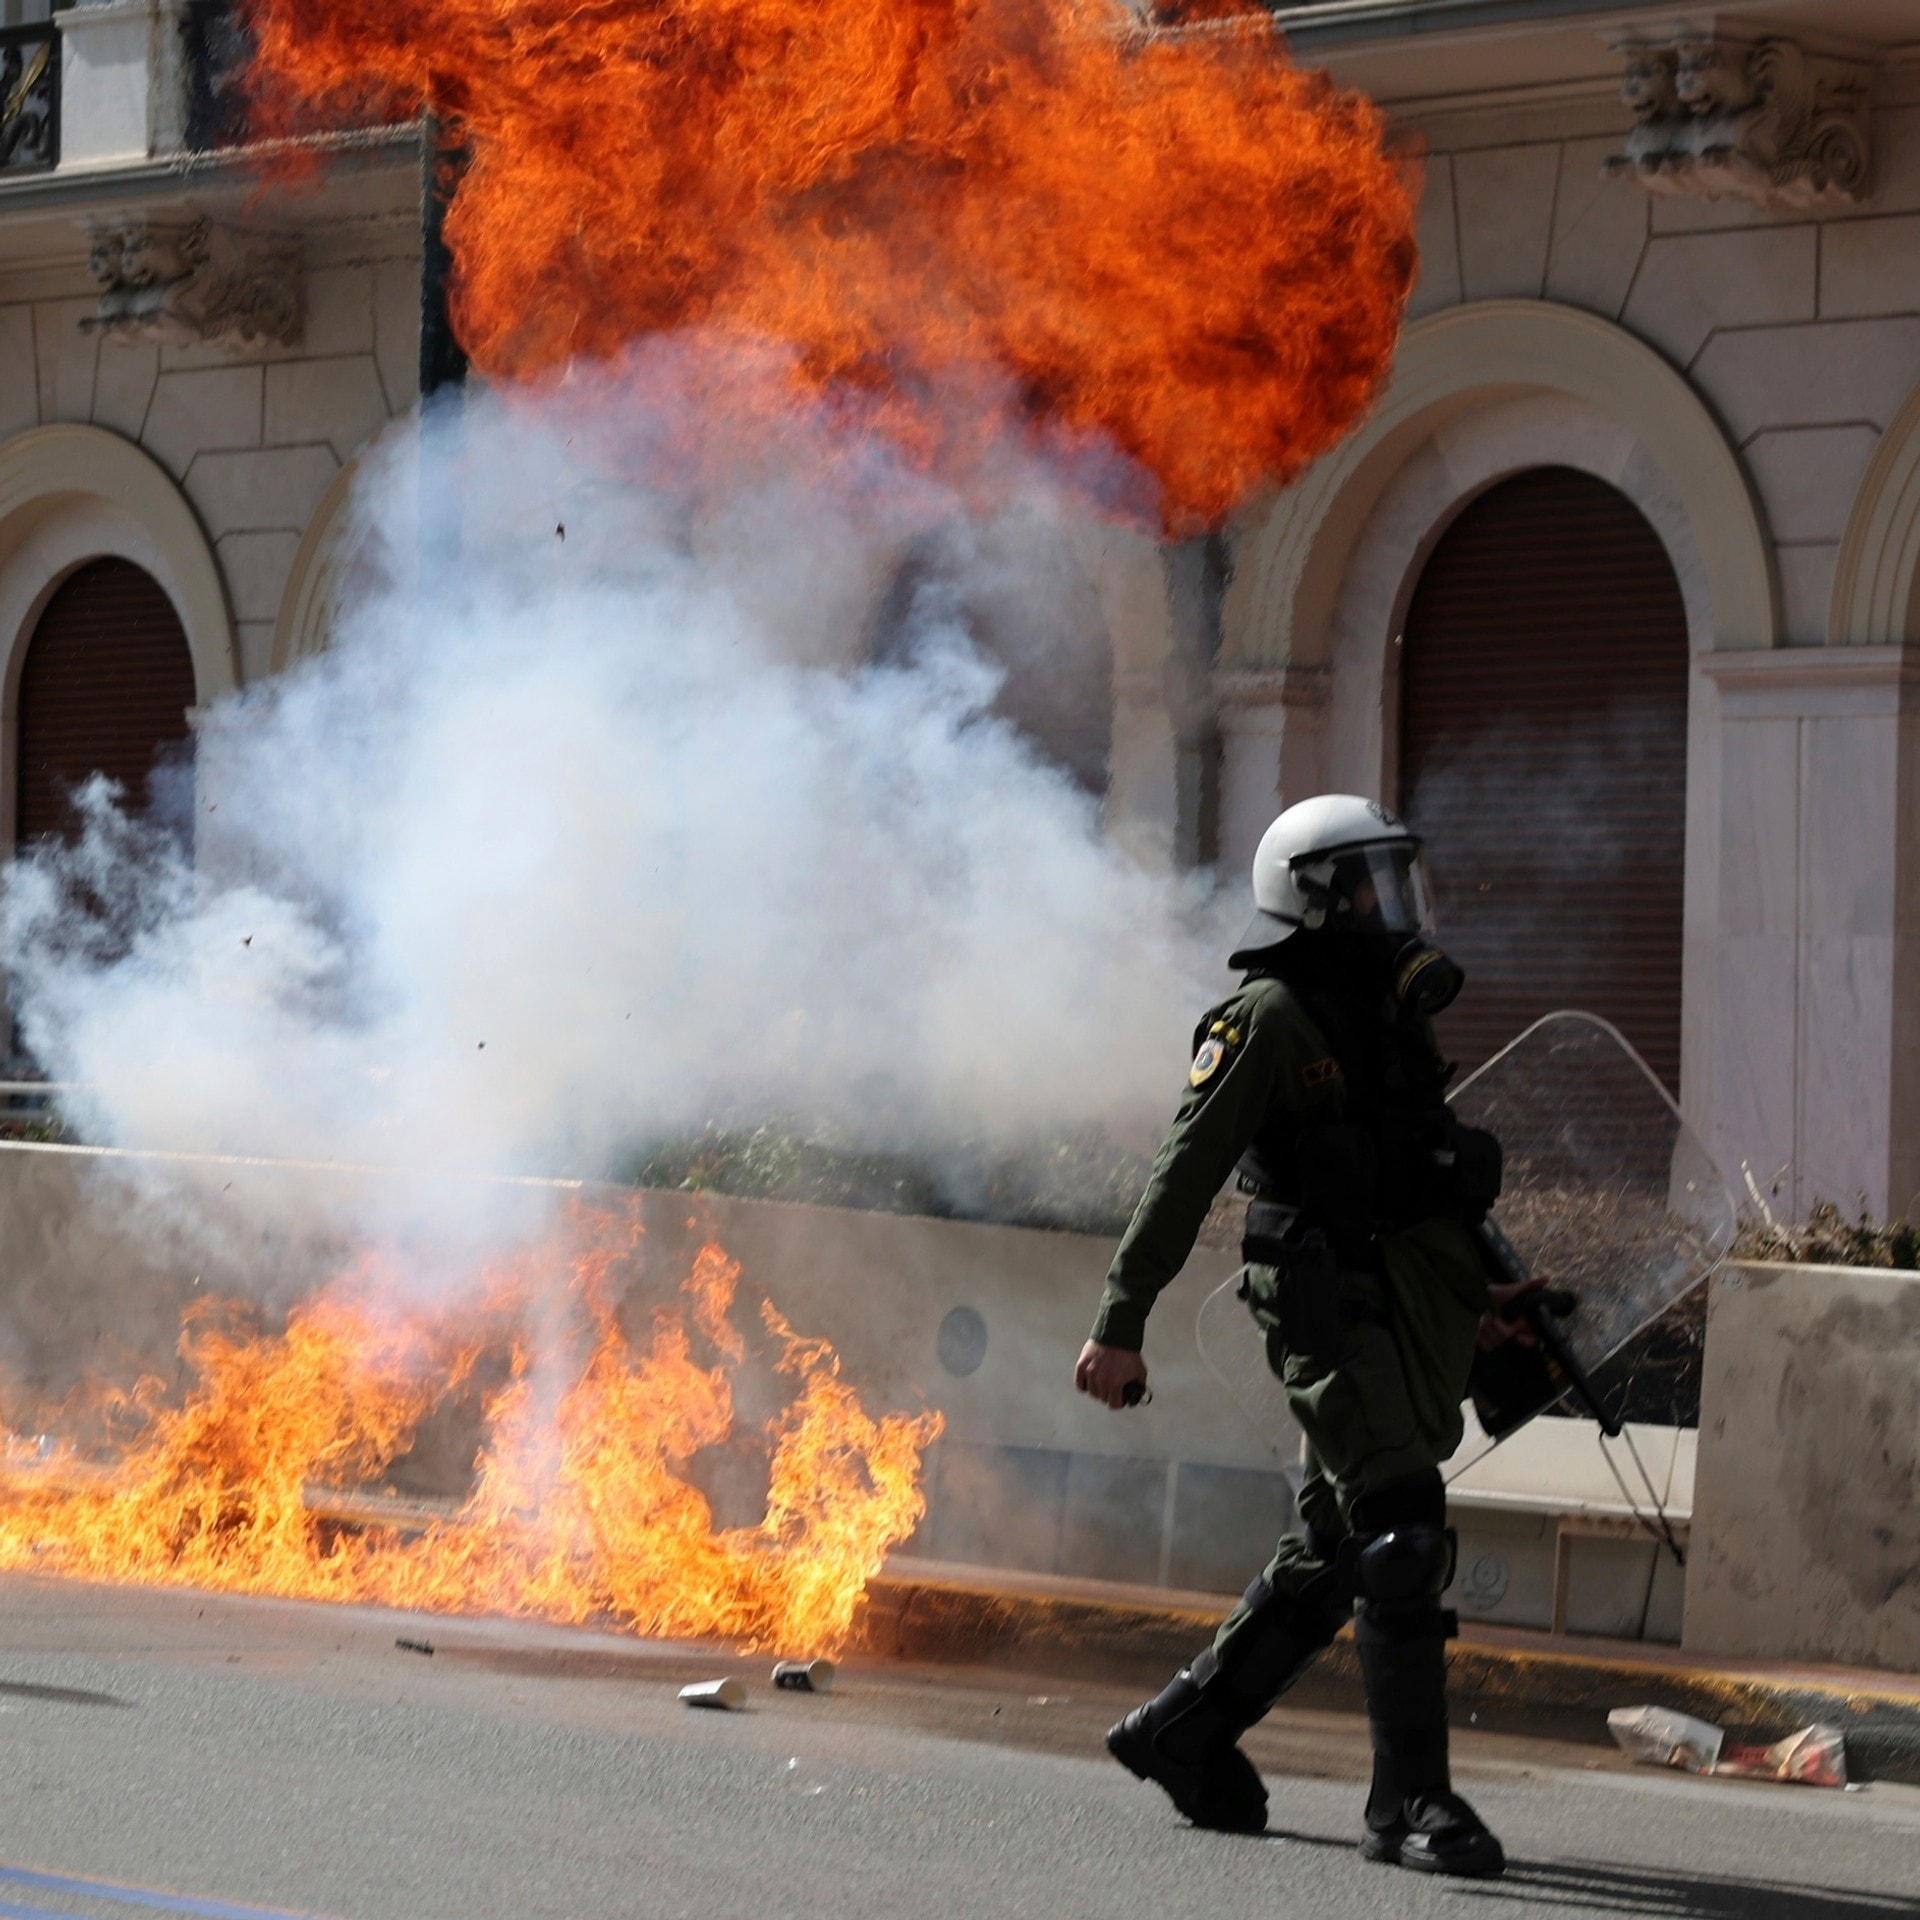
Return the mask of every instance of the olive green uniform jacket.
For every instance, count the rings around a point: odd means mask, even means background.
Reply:
[[[1272,1363],[1307,1439],[1308,1485],[1301,1490],[1300,1509],[1325,1532],[1342,1532],[1353,1501],[1369,1491],[1439,1465],[1459,1445],[1467,1377],[1489,1293],[1478,1255],[1464,1227],[1436,1218],[1380,1238],[1382,1273],[1342,1274],[1343,1338],[1334,1353],[1314,1356],[1287,1353],[1274,1309],[1277,1277],[1272,1267],[1245,1268],[1245,1291]],[[1188,1088],[1110,1269],[1091,1337],[1108,1346],[1139,1351],[1153,1302],[1185,1264],[1212,1203],[1263,1125],[1330,1124],[1351,1117],[1348,1078],[1300,999],[1282,981],[1263,976],[1250,980],[1201,1020]]]

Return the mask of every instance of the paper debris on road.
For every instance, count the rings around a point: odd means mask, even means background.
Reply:
[[[1847,1785],[1844,1732],[1837,1727],[1814,1723],[1770,1745],[1727,1745],[1722,1729],[1674,1710],[1650,1705],[1615,1709],[1608,1714],[1608,1727],[1618,1745],[1636,1762],[1719,1776],[1767,1779],[1838,1788]]]

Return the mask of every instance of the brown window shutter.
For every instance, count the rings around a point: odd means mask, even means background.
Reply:
[[[1541,468],[1501,482],[1470,505],[1444,534],[1421,576],[1406,620],[1402,661],[1401,798],[1405,817],[1427,840],[1442,941],[1467,970],[1468,987],[1441,1023],[1442,1041],[1465,1068],[1478,1064],[1534,1020],[1560,1007],[1582,1008],[1615,1022],[1672,1091],[1679,1079],[1689,643],[1680,586],[1657,534],[1623,494],[1573,469]]]
[[[29,645],[20,680],[16,834],[22,848],[49,834],[70,833],[75,825],[69,795],[98,771],[122,783],[130,807],[145,808],[157,755],[189,740],[187,713],[196,700],[192,658],[181,623],[165,593],[152,577],[126,560],[110,558],[84,564],[59,587],[45,609]]]

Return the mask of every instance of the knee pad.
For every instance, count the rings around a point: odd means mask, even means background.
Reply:
[[[1436,1469],[1394,1484],[1355,1502],[1354,1583],[1367,1638],[1450,1638],[1452,1625],[1438,1604],[1453,1575],[1457,1538],[1445,1524],[1445,1491]]]
[[[1451,1579],[1457,1545],[1453,1530],[1424,1523],[1397,1526],[1372,1535],[1360,1545],[1356,1558],[1356,1583],[1359,1598],[1367,1602],[1401,1606],[1414,1601],[1435,1604]]]

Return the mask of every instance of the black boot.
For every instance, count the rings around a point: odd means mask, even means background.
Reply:
[[[1356,1641],[1365,1687],[1376,1764],[1361,1846],[1364,1856],[1421,1871],[1466,1877],[1495,1877],[1504,1871],[1504,1850],[1468,1804],[1451,1790],[1445,1696],[1445,1649],[1449,1618],[1434,1605],[1375,1606],[1363,1600],[1356,1619]]]
[[[1155,1699],[1133,1710],[1107,1733],[1107,1748],[1137,1777],[1159,1784],[1193,1825],[1222,1831],[1256,1833],[1264,1830],[1267,1796],[1258,1773],[1236,1744],[1240,1735],[1258,1721],[1332,1640],[1342,1621],[1310,1602],[1276,1594],[1262,1575],[1248,1590],[1223,1663],[1211,1648],[1175,1677]]]
[[[1452,1574],[1456,1542],[1445,1526],[1444,1489],[1436,1470],[1384,1488],[1355,1507],[1356,1644],[1364,1685],[1375,1764],[1362,1841],[1364,1856],[1421,1871],[1470,1877],[1494,1877],[1505,1870],[1501,1845],[1451,1787],[1445,1686],[1446,1642],[1456,1628],[1439,1603]]]
[[[1258,1833],[1265,1829],[1267,1796],[1259,1774],[1235,1742],[1264,1709],[1255,1709],[1224,1686],[1216,1672],[1205,1682],[1195,1680],[1191,1669],[1180,1672],[1153,1700],[1130,1711],[1105,1737],[1110,1753],[1139,1778],[1157,1783],[1168,1793],[1178,1811],[1198,1827],[1227,1832]]]
[[[1447,1790],[1400,1799],[1398,1810],[1377,1827],[1371,1800],[1361,1846],[1364,1857],[1423,1871],[1459,1877],[1490,1878],[1503,1874],[1506,1860],[1500,1843],[1465,1800]]]

